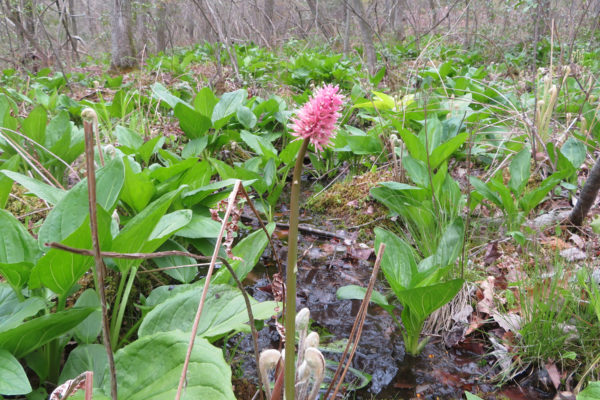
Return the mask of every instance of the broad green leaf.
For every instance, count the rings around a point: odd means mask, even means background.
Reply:
[[[60,242],[66,238],[82,225],[89,213],[87,185],[87,179],[84,179],[67,192],[54,208],[48,215],[39,231],[38,242],[43,249],[44,244],[50,242]],[[124,181],[124,166],[121,158],[115,158],[109,162],[106,166],[97,171],[97,202],[104,210],[112,211],[119,197]]]
[[[526,147],[526,148],[519,152],[513,159],[509,167],[510,175],[509,187],[517,197],[520,195],[528,182],[530,175],[530,171],[531,153],[530,149]]]
[[[339,288],[336,293],[337,298],[343,300],[363,300],[366,293],[366,288],[361,286],[353,285],[348,285]],[[393,305],[390,305],[384,295],[377,291],[373,290],[370,301],[389,311],[393,310]]]
[[[287,145],[281,152],[279,156],[282,162],[286,164],[290,164],[295,160],[299,150],[302,144],[302,140],[294,140]]]
[[[95,308],[72,308],[68,310],[46,315],[27,321],[15,328],[0,333],[0,348],[8,351],[18,358],[21,358],[54,339],[68,332],[76,326],[95,310]]]
[[[509,188],[504,183],[501,176],[497,176],[488,182],[488,187],[496,192],[500,197],[502,204],[502,212],[508,215],[513,215],[517,212],[515,200],[514,199]]]
[[[165,141],[165,136],[157,136],[149,140],[145,143],[138,149],[138,153],[141,159],[147,164],[151,156],[157,152],[163,145]]]
[[[182,158],[187,159],[185,158],[195,157],[199,156],[206,147],[208,143],[208,136],[202,136],[204,137],[197,138],[189,141],[184,147],[181,154]]]
[[[183,227],[185,227],[191,221],[192,215],[192,210],[186,209],[177,210],[161,217],[148,238],[149,244],[154,245],[152,242],[157,241],[161,241],[161,245],[166,239],[166,238]]]
[[[94,387],[101,387],[108,364],[108,357],[104,345],[98,344],[79,344],[74,350],[70,352],[69,356],[64,366],[59,378],[59,384],[63,383],[67,380],[72,379],[87,371],[94,371],[93,379]]]
[[[197,163],[198,163],[198,160],[194,158],[190,158],[180,161],[179,161],[170,166],[166,167],[160,167],[152,170],[149,176],[161,182],[173,177],[187,170]]]
[[[432,313],[439,308],[451,301],[461,289],[464,281],[460,279],[453,280],[433,285],[400,291],[396,293],[399,300],[405,307],[409,308],[415,321],[423,321]]]
[[[126,127],[118,125],[115,129],[114,133],[117,139],[120,146],[124,146],[132,151],[138,150],[144,143],[143,138],[136,132]]]
[[[541,182],[537,188],[526,193],[520,200],[519,204],[525,213],[528,213],[539,204],[540,204],[547,194],[565,178],[569,175],[571,171],[564,170],[556,172]]]
[[[176,233],[176,236],[195,239],[200,238],[217,238],[219,235],[221,223],[212,219],[211,217],[194,213],[191,218],[191,222]]]
[[[115,354],[115,361],[117,372],[117,380],[119,384],[118,395],[118,400],[173,400],[177,391],[178,383],[189,342],[189,334],[179,331],[159,333],[141,338],[120,350]],[[231,383],[231,369],[224,359],[222,350],[213,346],[206,340],[198,338],[195,342],[191,355],[187,377],[187,383],[185,391],[186,399],[235,400]],[[110,381],[105,378],[102,389],[106,393],[110,393]]]
[[[277,151],[271,143],[263,137],[255,135],[243,130],[240,135],[241,139],[255,152],[260,155],[268,157],[277,158]]]
[[[125,253],[153,251],[169,238],[164,236],[164,240],[151,240],[153,232],[159,224],[159,222],[166,212],[174,198],[179,194],[180,190],[176,190],[168,193],[151,203],[141,212],[131,219],[114,239],[111,250],[117,252]],[[125,272],[130,268],[140,264],[142,260],[114,259],[121,272]]]
[[[18,168],[21,160],[19,155],[14,155],[9,159],[5,162],[0,165],[0,209],[5,207],[10,194],[12,190],[13,183],[13,179],[4,173],[14,171]]]
[[[94,261],[93,257],[81,255],[52,248],[38,261],[32,272],[32,277],[29,286],[36,287],[38,281],[45,286],[60,296],[65,296],[83,275],[92,265]],[[60,243],[77,248],[92,249],[91,229],[90,228],[89,215],[87,215],[80,226]],[[98,207],[97,211],[98,229],[98,235],[101,249],[105,249],[110,248],[111,238],[110,230],[111,216],[105,211]]]
[[[142,172],[136,174],[131,168],[129,159],[124,158],[125,180],[121,193],[121,200],[133,208],[138,213],[146,207],[156,191],[155,187],[151,180],[146,173]]]
[[[193,265],[198,263],[201,261],[197,261],[193,258],[184,256],[169,256],[167,257],[154,258],[153,261],[157,266],[159,268],[165,268],[177,266],[183,266],[185,267],[165,270],[163,272],[179,282],[186,283],[192,282],[195,278],[198,272],[198,267]],[[169,251],[173,250],[184,251],[188,250],[173,240],[167,240],[157,251]]]
[[[424,149],[427,147],[427,150],[430,155],[432,154],[434,150],[440,146],[442,140],[443,128],[441,123],[437,117],[431,117],[424,121],[422,130],[419,133],[418,137]],[[426,161],[426,159],[421,159],[421,161]]]
[[[563,145],[560,150],[560,151],[569,161],[575,169],[579,168],[585,160],[586,154],[586,148],[584,144],[579,140],[573,137],[569,137]]]
[[[11,214],[4,210],[0,210],[0,225],[2,228],[2,233],[0,236],[0,262],[5,263],[34,262],[39,252],[34,239],[20,222]]]
[[[22,123],[22,129],[24,134],[31,139],[38,143],[43,145],[45,141],[45,135],[47,120],[47,112],[42,106],[38,106],[31,111],[27,118],[24,119]]]
[[[466,400],[484,400],[479,397],[469,392],[465,392]]]
[[[231,117],[243,103],[247,96],[247,91],[243,89],[239,89],[232,92],[224,93],[219,101],[215,106],[213,110],[211,119],[214,127],[217,130],[223,127]]]
[[[487,185],[479,179],[475,177],[471,176],[469,180],[471,184],[479,194],[480,194],[485,198],[497,206],[502,208],[502,201],[498,195],[489,189]]]
[[[17,359],[6,350],[0,349],[0,395],[21,395],[29,393],[33,390],[32,389],[26,374],[23,368]]]
[[[0,171],[0,172],[21,185],[41,199],[53,205],[55,205],[64,197],[67,192],[22,174],[16,172],[5,170]]]
[[[409,131],[400,127],[394,123],[408,151],[411,156],[418,160],[425,161],[427,158],[425,146],[421,142],[418,137]]]
[[[199,91],[194,100],[194,106],[195,110],[199,112],[203,115],[210,118],[213,114],[213,110],[215,106],[219,101],[219,100],[208,86],[205,86]]]
[[[256,126],[257,118],[253,112],[249,108],[245,106],[240,106],[237,110],[236,115],[239,122],[247,129],[252,129]]]
[[[56,144],[62,144],[64,140],[68,145],[70,141],[72,129],[69,114],[66,110],[61,110],[55,117],[51,119],[46,128],[44,145],[48,148],[52,149]]]
[[[600,382],[590,382],[587,386],[586,388],[585,388],[577,395],[576,400],[600,400]]]
[[[430,155],[429,162],[432,169],[436,169],[456,151],[466,140],[469,134],[465,132],[460,134],[459,134],[447,141],[434,148]]]
[[[267,235],[261,228],[249,235],[239,242],[232,250],[233,255],[242,259],[230,261],[230,265],[235,272],[239,280],[243,281],[248,273],[254,268],[263,252],[269,242]],[[230,273],[227,269],[222,267],[212,279],[212,284],[225,283],[234,283]],[[275,223],[269,223],[266,228],[271,236],[275,228]]]
[[[198,138],[206,134],[212,126],[212,122],[210,118],[188,106],[183,103],[178,103],[174,109],[174,115],[179,121],[180,126],[186,135],[188,137],[192,139]]]
[[[406,154],[403,158],[402,162],[407,174],[412,181],[419,186],[423,188],[429,188],[430,184],[430,174],[428,170],[423,161],[420,161]]]
[[[249,331],[248,320],[248,315],[244,299],[238,289],[228,285],[211,285],[207,293],[203,311],[198,328],[198,336],[209,339],[218,337],[229,332]],[[197,309],[202,293],[202,288],[189,290],[171,297],[166,301],[156,306],[144,319],[138,331],[138,336],[142,337],[161,332],[173,331],[177,329],[187,332],[191,332]],[[250,297],[253,314],[256,321],[268,319],[273,315],[277,314],[276,308],[278,304],[272,301],[259,303]]]
[[[0,263],[0,274],[13,288],[15,292],[20,293],[21,289],[25,286],[28,281],[30,277],[31,272],[34,266],[31,262],[19,262],[17,263]]]
[[[95,342],[101,332],[102,316],[100,308],[101,304],[95,289],[86,289],[78,298],[75,303],[75,307],[83,308],[86,307],[93,307],[98,309],[92,313],[73,330],[73,334],[79,343],[85,343],[89,344]]]
[[[159,82],[155,82],[151,87],[153,97],[159,100],[164,102],[170,106],[170,108],[174,108],[178,103],[182,102],[182,100],[170,93],[170,91],[166,88]]]
[[[209,184],[187,192],[182,195],[185,204],[189,206],[195,205],[215,191],[226,187],[233,186],[237,181],[237,179],[227,179]],[[255,182],[253,179],[248,181],[242,181],[243,187],[248,187]]]
[[[35,315],[46,307],[45,301],[39,297],[31,297],[22,301],[17,296],[15,292],[6,283],[0,283],[0,332],[12,329],[18,326],[26,319]]]
[[[386,249],[381,261],[381,267],[385,277],[392,289],[396,294],[407,289],[413,288],[421,281],[422,277],[418,270],[414,252],[410,246],[393,233],[380,228],[375,228],[376,239],[375,240],[375,248],[379,248],[381,243],[386,243]]]

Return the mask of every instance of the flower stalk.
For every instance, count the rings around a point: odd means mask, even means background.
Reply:
[[[327,85],[317,89],[306,104],[299,110],[297,117],[292,120],[292,135],[304,139],[297,156],[292,179],[288,241],[288,248],[286,272],[285,329],[286,335],[284,365],[284,392],[286,400],[295,400],[296,364],[295,366],[296,298],[297,250],[301,177],[304,159],[309,143],[312,143],[317,151],[321,151],[330,144],[330,140],[335,134],[335,126],[340,116],[339,111],[343,103],[343,98],[337,86]]]

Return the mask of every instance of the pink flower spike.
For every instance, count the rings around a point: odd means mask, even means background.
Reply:
[[[309,139],[318,151],[323,151],[323,148],[330,145],[330,141],[335,135],[335,130],[337,121],[341,115],[340,110],[344,100],[344,96],[339,93],[339,87],[328,84],[315,90],[309,100],[298,112],[296,117],[291,120],[292,135],[305,139]]]

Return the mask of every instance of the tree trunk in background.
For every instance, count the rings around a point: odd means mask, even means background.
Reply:
[[[376,55],[371,33],[371,29],[368,23],[365,18],[365,14],[364,9],[362,4],[362,0],[353,0],[352,8],[357,18],[359,24],[363,46],[364,55],[366,56],[367,68],[370,75],[375,75],[376,59]]]
[[[130,69],[136,66],[137,62],[135,55],[135,51],[133,43],[133,35],[131,27],[131,0],[112,0],[111,21],[111,69],[118,71],[123,70]]]
[[[596,162],[590,173],[582,190],[576,205],[573,209],[569,217],[569,221],[576,227],[580,227],[592,206],[594,205],[598,192],[600,189],[600,157]]]
[[[395,1],[392,5],[391,13],[390,18],[391,24],[391,28],[393,32],[395,37],[398,41],[402,41],[405,39],[404,30],[402,19],[401,7],[399,5],[399,1]]]
[[[167,47],[167,24],[166,20],[167,16],[167,9],[165,1],[161,1],[157,6],[156,10],[157,16],[156,38],[157,46],[157,52],[164,52]]]
[[[68,13],[70,17],[70,32],[72,36],[72,43],[75,53],[77,53],[78,45],[78,39],[79,35],[75,10],[74,0],[68,0]]]
[[[350,10],[348,5],[344,1],[343,5],[344,9],[344,15],[345,21],[343,43],[343,52],[345,56],[349,56],[348,55],[350,48],[350,36],[351,14],[351,10]]]
[[[264,7],[265,33],[265,37],[269,45],[271,46],[273,45],[274,25],[273,19],[274,17],[274,0],[264,0]]]
[[[327,41],[328,40],[332,38],[331,34],[327,28],[323,23],[322,20],[319,15],[318,9],[318,5],[315,0],[306,0],[311,12],[311,14],[317,26]]]

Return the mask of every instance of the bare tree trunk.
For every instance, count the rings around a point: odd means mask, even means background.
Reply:
[[[365,18],[365,14],[363,6],[361,0],[353,0],[353,11],[357,18],[360,28],[364,51],[367,61],[367,68],[370,75],[374,75],[376,66],[376,55],[374,46],[371,34],[371,29],[368,23]]]
[[[578,227],[582,225],[584,219],[595,202],[598,192],[600,189],[600,157],[596,162],[590,173],[582,190],[578,200],[569,217],[569,221],[575,226]]]
[[[350,49],[350,34],[351,16],[351,12],[348,5],[344,1],[343,5],[344,9],[344,15],[345,21],[343,43],[343,54],[347,57]]]
[[[137,62],[135,55],[135,49],[133,41],[133,35],[131,27],[131,0],[112,0],[111,19],[111,68],[118,71],[132,68],[136,66]]]
[[[76,17],[74,0],[68,0],[68,13],[70,17],[70,28],[73,39],[72,45],[76,54],[78,50],[79,31],[78,33],[77,19]]]
[[[158,52],[165,52],[167,45],[167,24],[166,20],[167,16],[167,7],[165,2],[161,1],[157,6],[156,10],[157,16],[156,39]]]
[[[264,0],[264,21],[266,29],[265,30],[265,35],[269,46],[273,45],[274,25],[273,21],[274,15],[274,0]]]
[[[323,24],[322,20],[319,16],[318,7],[318,5],[315,0],[306,0],[307,3],[309,7],[313,18],[317,26],[323,35],[326,39],[327,40],[329,40],[332,36],[327,27]]]

